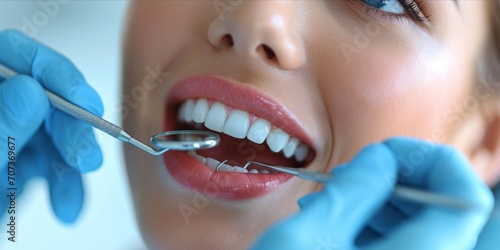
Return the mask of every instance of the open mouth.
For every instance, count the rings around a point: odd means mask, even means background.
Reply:
[[[282,105],[265,96],[246,84],[235,84],[229,79],[211,76],[193,76],[180,81],[169,91],[164,130],[201,130],[215,132],[222,138],[218,146],[210,149],[184,152],[180,151],[169,151],[163,155],[165,164],[169,172],[175,180],[187,187],[213,197],[229,199],[243,199],[256,197],[272,191],[291,177],[287,174],[274,172],[251,164],[246,170],[242,167],[249,161],[256,161],[276,165],[291,167],[307,167],[313,160],[315,156],[315,150],[310,145],[311,140],[300,126],[294,116]]]
[[[221,138],[221,144],[213,149],[198,151],[190,151],[188,155],[213,170],[224,172],[233,172],[255,174],[268,174],[275,172],[255,166],[250,166],[246,169],[242,167],[249,161],[257,161],[277,165],[295,167],[302,167],[313,158],[313,153],[309,146],[289,134],[267,120],[246,111],[234,108],[216,101],[201,98],[185,100],[179,107],[177,113],[178,129],[185,129],[206,130],[218,133]]]

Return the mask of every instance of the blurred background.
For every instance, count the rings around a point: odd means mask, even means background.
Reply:
[[[135,220],[134,212],[119,141],[101,132],[96,132],[97,139],[101,146],[104,156],[104,162],[100,169],[83,176],[85,187],[85,201],[82,213],[74,225],[66,225],[59,222],[52,211],[45,181],[40,179],[33,180],[29,183],[23,196],[18,199],[17,242],[12,243],[6,239],[7,233],[0,233],[0,249],[38,249],[46,249],[55,250],[59,249],[86,250],[91,249],[122,250],[137,250],[146,249],[139,234]],[[120,92],[121,40],[127,1],[58,1],[54,0],[24,1],[10,1],[0,0],[0,30],[11,28],[19,29],[71,59],[101,96],[105,109],[104,118],[115,123],[119,123]],[[46,9],[49,3],[56,4],[59,8]],[[5,216],[3,216],[1,225],[5,224]]]

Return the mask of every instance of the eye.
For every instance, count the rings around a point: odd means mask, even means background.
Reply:
[[[379,9],[382,11],[398,14],[403,14],[405,13],[405,9],[398,0],[360,0],[363,2],[371,6]]]
[[[423,13],[422,9],[426,5],[416,0],[359,0],[375,10],[388,15],[398,16],[400,17],[405,15],[409,15],[412,18],[417,21],[422,22],[428,21],[429,16],[427,16]]]

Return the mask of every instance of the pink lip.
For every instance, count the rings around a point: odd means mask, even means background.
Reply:
[[[175,113],[171,110],[178,104],[188,99],[203,98],[215,100],[234,108],[244,110],[266,120],[307,144],[311,146],[312,139],[307,135],[294,116],[290,113],[286,107],[268,97],[249,85],[235,82],[230,79],[212,76],[201,75],[188,77],[175,84],[169,92],[167,98],[164,127],[166,131],[175,129],[176,123]],[[175,152],[171,151],[164,154],[163,158],[167,169],[174,179],[185,186],[211,197],[226,199],[247,199],[261,196],[274,190],[288,180],[291,176],[283,173],[269,174],[246,174],[230,172],[216,172],[205,166],[200,162],[190,157],[184,152]]]

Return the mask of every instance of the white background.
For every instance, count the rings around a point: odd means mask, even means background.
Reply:
[[[70,226],[59,223],[51,210],[46,181],[39,179],[33,180],[28,185],[24,195],[18,199],[17,243],[7,241],[4,227],[0,227],[0,249],[46,249],[55,250],[59,249],[86,250],[91,249],[122,250],[135,250],[146,249],[140,237],[136,224],[120,144],[117,140],[100,132],[95,132],[104,154],[104,163],[100,169],[84,176],[85,192],[86,198],[83,210],[77,222]],[[105,109],[104,118],[116,123],[120,121],[117,107],[120,101],[119,97],[121,53],[121,39],[126,8],[128,3],[124,1],[71,1],[66,4],[60,4],[59,9],[53,17],[41,7],[40,3],[55,2],[51,0],[31,1],[10,1],[0,0],[0,30],[8,28],[22,29],[26,19],[31,21],[34,25],[43,24],[41,17],[43,12],[49,17],[45,25],[40,25],[34,37],[71,59],[101,96]],[[32,19],[36,17],[41,19],[37,22]]]

